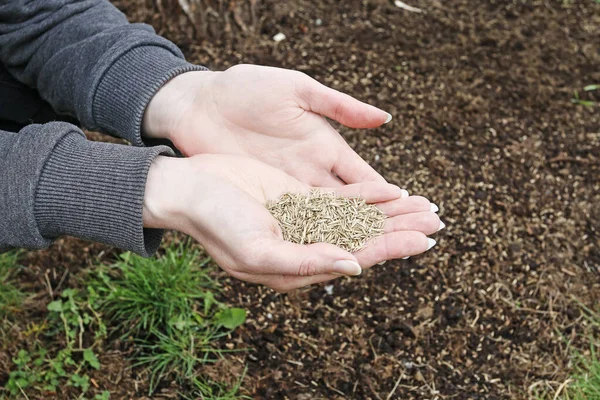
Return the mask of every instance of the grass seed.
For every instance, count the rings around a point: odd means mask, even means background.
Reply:
[[[374,205],[367,204],[364,199],[339,197],[332,193],[327,193],[316,190],[312,190],[309,194],[287,193],[283,195],[278,199],[267,204],[267,208],[274,217],[278,221],[282,231],[284,240],[299,244],[330,243],[351,252],[362,250],[370,239],[383,234],[386,215]]]

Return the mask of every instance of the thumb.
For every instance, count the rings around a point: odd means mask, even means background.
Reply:
[[[362,270],[356,258],[350,253],[338,247],[331,244],[321,243],[317,243],[309,245],[300,245],[278,239],[274,239],[262,244],[262,248],[268,252],[268,260],[262,263],[260,272],[264,274],[276,274],[296,276],[311,276],[325,274],[332,274],[354,276],[360,275]]]
[[[307,76],[298,86],[298,94],[305,110],[320,114],[337,121],[345,126],[353,128],[372,128],[380,126],[391,121],[392,116],[388,113],[371,105],[362,102],[348,95],[328,87]]]

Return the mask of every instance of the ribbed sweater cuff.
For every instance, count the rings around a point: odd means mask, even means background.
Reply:
[[[62,138],[50,155],[44,166],[39,181],[35,197],[35,217],[41,234],[47,238],[53,238],[63,235],[68,235],[101,242],[146,256],[153,254],[160,244],[163,231],[155,229],[144,229],[142,218],[143,202],[148,171],[153,160],[159,154],[173,155],[172,151],[166,146],[143,148],[88,141],[79,134],[69,134]]]
[[[157,46],[139,46],[130,50],[114,62],[98,85],[93,102],[93,116],[96,125],[106,132],[124,138],[137,146],[144,146],[141,136],[141,125],[145,109],[153,96],[165,83],[176,76],[185,72],[208,70],[204,67],[193,65],[178,57],[168,50]]]

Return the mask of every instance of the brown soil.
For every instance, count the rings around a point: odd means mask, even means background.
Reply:
[[[590,334],[578,302],[597,309],[600,298],[600,112],[572,103],[573,91],[600,81],[600,6],[593,1],[423,0],[408,2],[428,11],[422,14],[406,12],[383,0],[261,2],[257,10],[260,20],[255,33],[222,35],[215,41],[196,41],[185,17],[168,6],[162,17],[152,4],[141,1],[115,1],[133,20],[147,22],[182,48],[189,60],[220,70],[242,62],[298,69],[326,84],[390,111],[396,120],[379,130],[357,131],[339,127],[344,136],[384,177],[436,202],[448,229],[437,235],[438,246],[423,256],[391,262],[365,272],[362,277],[335,280],[330,296],[322,285],[285,295],[223,277],[227,302],[249,309],[249,321],[227,341],[253,350],[205,371],[226,378],[241,365],[249,365],[244,390],[253,398],[300,399],[515,399],[530,397],[533,389],[555,391],[569,376],[571,358],[566,339],[585,351]],[[50,299],[42,280],[49,270],[55,288],[63,271],[82,268],[107,248],[78,241],[64,239],[49,250],[29,255],[28,282],[42,306]],[[117,343],[100,361],[114,360],[115,373],[97,374],[98,386],[114,391],[113,398],[141,397],[147,384],[129,369]],[[271,36],[283,31],[288,39],[276,45]],[[167,384],[161,395],[171,397],[177,388]],[[588,100],[600,100],[592,91],[581,96]]]

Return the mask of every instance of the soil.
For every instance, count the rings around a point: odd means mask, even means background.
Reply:
[[[226,302],[250,310],[247,323],[223,341],[252,351],[229,357],[204,372],[222,379],[232,379],[247,364],[244,393],[254,398],[297,399],[517,399],[530,398],[536,390],[553,394],[571,375],[572,348],[589,351],[589,339],[597,335],[583,316],[582,305],[598,310],[600,295],[600,108],[572,104],[575,90],[585,100],[600,101],[598,92],[583,92],[583,86],[600,82],[600,5],[593,1],[423,0],[407,2],[427,12],[410,13],[385,0],[258,2],[258,22],[246,31],[230,29],[210,40],[199,40],[184,15],[169,3],[139,1],[114,1],[134,21],[150,23],[160,33],[180,46],[189,60],[219,71],[240,62],[298,69],[322,82],[390,112],[396,119],[379,130],[359,131],[336,126],[352,146],[390,181],[437,203],[447,228],[436,236],[439,245],[423,256],[389,262],[364,272],[360,278],[345,278],[285,295],[221,276]],[[115,249],[72,239],[62,239],[47,251],[29,253],[23,278],[40,306],[26,317],[34,321],[50,299],[43,277],[48,273],[55,289],[66,271],[74,273],[98,257],[110,259]],[[94,378],[100,387],[112,390],[112,398],[141,398],[146,392],[147,382],[127,367],[126,352],[117,344],[100,359],[109,369]],[[177,386],[167,383],[156,398],[176,397]],[[287,39],[277,44],[271,38],[281,31]],[[0,366],[9,359],[9,352],[0,353]],[[69,285],[69,273],[61,286]]]

